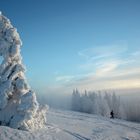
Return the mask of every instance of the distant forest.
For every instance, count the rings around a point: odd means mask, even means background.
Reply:
[[[117,118],[131,121],[140,122],[140,101],[139,99],[135,100],[130,98],[127,100],[128,98],[123,98],[123,97],[118,95],[117,92],[109,90],[95,91],[89,91],[85,90],[84,92],[80,92],[78,89],[74,89],[72,93],[73,94],[53,94],[41,95],[43,96],[38,95],[38,100],[39,98],[40,103],[45,104],[47,103],[51,109],[52,108],[62,109],[75,111],[87,113],[99,115],[107,117],[110,117],[110,113],[113,109],[114,115],[114,117]]]
[[[136,104],[128,102],[125,101],[125,102],[121,100],[121,97],[116,95],[115,92],[110,93],[109,91],[100,91],[94,92],[96,91],[91,92],[87,92],[85,89],[85,93],[80,93],[76,88],[74,91],[73,89],[72,100],[72,105],[71,103],[72,108],[71,109],[75,111],[83,112],[88,113],[95,114],[107,117],[110,117],[110,113],[113,109],[115,119],[116,118],[123,119],[131,121],[135,121],[140,122],[140,104],[138,103]]]

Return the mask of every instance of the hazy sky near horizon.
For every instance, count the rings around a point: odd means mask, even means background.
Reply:
[[[107,89],[132,88],[136,88],[140,87],[140,0],[60,0],[10,0],[12,1],[4,0],[0,0],[0,11],[11,20],[12,24],[17,28],[23,42],[23,46],[21,50],[23,57],[24,64],[26,65],[27,69],[26,75],[31,86],[39,93],[70,93],[75,88],[82,90],[86,89],[90,90]]]

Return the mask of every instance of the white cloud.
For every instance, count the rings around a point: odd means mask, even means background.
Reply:
[[[60,76],[56,77],[56,81],[59,82],[57,81],[61,82],[59,81],[68,82],[74,78],[74,76],[66,75],[62,76]]]

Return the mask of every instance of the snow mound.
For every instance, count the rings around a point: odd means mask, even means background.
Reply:
[[[9,126],[13,128],[19,129],[26,130],[36,129],[44,127],[46,123],[46,107],[40,107],[38,102],[37,101],[35,92],[31,90],[29,85],[27,82],[25,75],[25,68],[23,64],[22,63],[22,58],[20,52],[20,48],[22,45],[22,43],[16,29],[11,24],[9,19],[8,19],[0,13],[0,55],[3,59],[1,64],[0,67],[0,125],[4,125]]]

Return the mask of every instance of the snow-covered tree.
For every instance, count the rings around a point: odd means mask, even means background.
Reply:
[[[96,99],[98,104],[97,105],[98,107],[97,112],[99,115],[106,116],[108,117],[110,113],[110,110],[108,105],[107,102],[103,96],[99,93],[97,97],[97,99]]]
[[[0,56],[3,57],[2,64],[1,62],[0,69],[0,124],[2,125],[6,125],[15,128],[25,130],[33,129],[37,129],[42,127],[45,125],[46,119],[46,108],[41,108],[37,102],[35,93],[30,88],[26,80],[25,75],[25,68],[23,64],[22,63],[22,58],[20,52],[20,48],[22,45],[22,43],[16,29],[13,27],[8,19],[0,13]]]
[[[115,114],[114,113],[115,117],[119,118],[120,116],[120,97],[118,95],[118,98],[114,92],[112,95],[112,110],[113,110]]]
[[[72,110],[77,111],[81,111],[81,104],[80,97],[81,99],[79,91],[76,89],[77,90],[73,90],[72,97]]]
[[[81,111],[84,112],[88,113],[92,113],[92,109],[93,103],[86,90],[85,89],[85,94],[82,95],[81,100]]]

